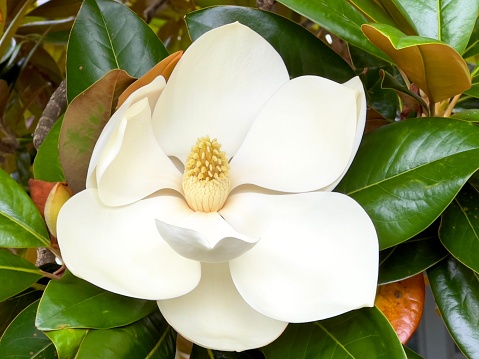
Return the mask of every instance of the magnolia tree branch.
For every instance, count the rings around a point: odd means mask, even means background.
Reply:
[[[36,149],[38,149],[50,130],[53,125],[57,120],[60,116],[62,112],[66,109],[67,104],[66,95],[66,84],[65,80],[60,83],[59,87],[55,90],[47,104],[40,118],[36,128],[33,135],[33,142]]]
[[[269,11],[274,5],[276,1],[272,0],[257,0],[256,3],[256,4],[259,9]]]

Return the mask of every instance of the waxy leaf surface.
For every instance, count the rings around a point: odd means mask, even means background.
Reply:
[[[479,275],[462,264],[451,256],[427,271],[428,276],[434,297],[442,317],[450,333],[460,350],[469,358],[479,358],[479,332],[477,329],[477,323],[479,323]]]
[[[186,18],[190,35],[194,41],[204,33],[216,27],[237,21],[248,26],[267,40],[281,55],[288,69],[290,76],[295,77],[306,75],[316,75],[328,78],[338,82],[344,82],[355,76],[349,65],[337,54],[321,41],[308,31],[294,22],[272,13],[248,8],[232,6],[223,6],[205,9],[188,14]]]
[[[144,21],[123,4],[109,0],[85,0],[76,19],[70,35],[67,53],[67,96],[70,101],[112,69],[123,69],[131,76],[138,78],[143,75],[158,62],[167,56],[167,52],[160,40]]]
[[[146,316],[157,308],[156,303],[152,301],[143,300],[122,296],[102,289],[74,276],[70,273],[66,273],[60,281],[50,281],[41,300],[36,321],[37,328],[44,330],[53,330],[67,328],[97,328],[104,329],[126,325]]]
[[[0,276],[1,280],[0,301],[2,301],[10,297],[23,291],[42,277],[40,270],[30,262],[16,255],[5,249],[0,249]]]
[[[479,168],[479,129],[470,123],[446,118],[423,118],[402,121],[385,126],[365,136],[351,167],[336,190],[347,194],[360,203],[370,216],[375,225],[382,249],[394,246],[414,236],[429,226],[443,211],[450,203],[470,176]]]
[[[35,179],[51,182],[62,182],[66,180],[60,163],[58,144],[60,131],[63,120],[63,115],[52,127],[38,150],[34,160],[33,171]]]
[[[356,359],[373,358],[403,359],[407,358],[395,332],[386,318],[377,307],[357,310],[329,319],[312,323],[298,324],[290,324],[279,338],[271,344],[262,349],[267,359],[295,358],[299,352],[303,358]]]
[[[29,305],[35,301],[40,298],[43,293],[42,291],[36,290],[30,288],[4,301],[0,302],[0,337],[10,323],[19,313]]]
[[[468,67],[458,52],[448,45],[435,40],[416,36],[407,36],[396,28],[382,24],[365,24],[361,28],[369,40],[387,54],[394,62],[400,68],[404,71],[411,81],[424,91],[433,102],[441,101],[463,92],[471,87],[471,81]]]
[[[33,247],[47,247],[50,245],[48,233],[44,222],[38,210],[33,202],[22,187],[5,172],[0,169],[0,247],[26,248]]]
[[[39,330],[35,326],[35,315],[38,305],[37,300],[22,311],[9,326],[3,335],[0,341],[0,358],[37,358],[52,359],[56,357],[53,343]]]

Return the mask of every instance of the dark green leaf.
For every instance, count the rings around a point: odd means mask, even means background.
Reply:
[[[452,117],[458,119],[471,122],[479,122],[479,110],[477,109],[470,109],[468,110],[464,110],[456,113],[452,115]]]
[[[17,248],[40,247],[47,247],[50,245],[49,240],[49,236],[44,222],[38,210],[33,202],[21,186],[10,177],[7,173],[0,169],[0,247],[13,247]]]
[[[82,2],[81,0],[50,0],[37,7],[28,13],[28,16],[33,16],[49,18],[58,18],[74,16],[77,14]]]
[[[205,9],[188,14],[186,18],[190,34],[193,41],[207,31],[219,26],[238,21],[254,30],[267,40],[280,54],[285,62],[291,77],[296,77],[307,74],[323,76],[338,82],[344,82],[356,75],[345,61],[325,44],[308,31],[295,23],[276,14],[255,9],[231,6],[222,6]]]
[[[303,324],[290,324],[282,335],[273,343],[263,348],[266,359],[273,359],[296,358],[299,352],[302,359],[315,359],[319,358],[338,359],[373,359],[377,358],[400,359],[407,359],[402,346],[396,334],[388,321],[377,308],[373,307],[352,311],[336,317],[318,322]]]
[[[467,122],[446,118],[422,118],[398,122],[383,127],[365,136],[351,167],[342,181],[336,189],[351,196],[363,206],[373,221],[379,236],[381,249],[391,247],[411,238],[429,226],[443,211],[453,199],[467,180],[479,168],[479,128]]]
[[[176,342],[176,335],[158,310],[150,315],[128,326],[114,329],[94,330],[89,331],[80,346],[75,359],[116,359],[120,358],[171,359],[175,358]]]
[[[475,25],[470,38],[468,44],[464,53],[463,52],[463,57],[466,58],[474,56],[478,54],[479,54],[479,17],[476,21]]]
[[[132,323],[150,313],[157,307],[156,302],[131,298],[109,292],[67,273],[58,281],[50,281],[46,289],[39,307],[36,324],[41,330],[53,330],[67,328],[112,328]]]
[[[451,256],[428,270],[428,276],[434,296],[442,317],[449,331],[460,350],[469,358],[479,358],[479,332],[477,329],[477,323],[479,323],[479,279],[478,274],[463,265]]]
[[[424,358],[420,356],[420,355],[408,348],[409,347],[404,346],[405,351],[408,359],[424,359]]]
[[[40,147],[34,160],[33,171],[35,179],[51,182],[65,182],[65,177],[60,163],[59,156],[58,143],[61,126],[63,119],[63,115],[52,127]]]
[[[437,226],[433,226],[432,231],[427,231],[420,234],[414,238],[409,240],[394,247],[384,250],[380,252],[380,263],[378,284],[384,284],[404,279],[422,272],[438,262],[447,256],[448,252],[441,244],[438,238],[437,231]]]
[[[14,318],[25,308],[36,300],[40,298],[43,292],[38,290],[35,290],[30,288],[21,293],[2,302],[0,302],[0,337],[7,327]]]
[[[458,260],[475,271],[479,272],[479,191],[471,185],[466,183],[454,200],[444,212],[442,216],[442,220],[439,234],[441,241],[449,252]]]
[[[358,10],[346,0],[334,0],[336,1],[320,0],[313,1],[307,0],[279,0],[279,2],[317,23],[322,27],[328,30],[344,40],[376,56],[389,61],[387,56],[370,42],[367,39],[361,31],[361,24],[368,23],[368,19]]]
[[[167,52],[162,43],[146,23],[127,7],[112,0],[85,0],[80,10],[70,35],[67,56],[67,96],[70,101],[100,78],[107,72],[113,69],[122,69],[132,76],[138,78],[144,74],[163,58],[167,56]]]
[[[34,325],[35,319],[35,315],[38,305],[37,300],[21,312],[9,326],[3,335],[0,341],[0,358],[8,358],[17,359],[23,358],[56,359],[55,349],[51,341],[39,330]]]
[[[5,249],[0,249],[0,275],[1,281],[0,302],[12,296],[21,292],[30,286],[42,277],[41,271],[38,268],[28,261],[16,255]]]

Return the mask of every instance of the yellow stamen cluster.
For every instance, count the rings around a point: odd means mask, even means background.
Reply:
[[[195,211],[210,212],[214,212],[219,210],[223,207],[230,189],[229,170],[229,165],[224,151],[221,151],[221,146],[216,139],[211,140],[209,136],[205,136],[198,139],[187,158],[183,178],[183,188],[186,200],[191,209]]]

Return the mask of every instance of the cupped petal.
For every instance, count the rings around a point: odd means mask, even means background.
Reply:
[[[226,221],[239,231],[251,235],[260,235],[261,239],[254,248],[230,262],[231,275],[238,290],[247,303],[262,314],[282,321],[295,322],[306,322],[328,318],[361,307],[374,305],[378,271],[378,239],[372,222],[363,209],[351,198],[338,193],[328,192],[314,192],[298,194],[273,195],[243,192],[231,195],[220,213]]]
[[[202,262],[210,262],[212,263],[225,262],[237,257],[249,250],[258,242],[259,238],[250,237],[239,233],[226,223],[224,219],[216,212],[205,213],[203,212],[195,212],[181,220],[175,225],[169,224],[159,220],[156,221],[158,230],[160,234],[169,245],[179,254],[187,258]]]
[[[192,292],[177,298],[158,301],[158,305],[164,317],[174,329],[187,339],[203,347],[226,351],[241,351],[264,346],[275,340],[284,330],[288,323],[275,320],[262,315],[251,308],[241,297],[233,284],[227,263],[202,263],[202,277],[199,285]]]
[[[113,136],[118,127],[122,125],[122,121],[129,107],[138,101],[147,98],[151,109],[153,109],[166,84],[165,79],[161,76],[159,76],[146,86],[142,87],[131,94],[126,100],[114,113],[103,129],[97,141],[90,160],[86,183],[87,188],[97,188],[96,169],[100,156],[103,152],[104,148],[109,143],[111,135]],[[113,153],[111,157],[115,157]]]
[[[147,98],[143,98],[129,107],[116,130],[112,135],[99,158],[96,170],[96,174],[99,197],[104,204],[111,206],[120,206],[132,203],[145,197],[156,191],[167,188],[182,192],[182,175],[170,159],[166,156],[153,135],[151,123],[151,110]]]
[[[229,157],[233,156],[242,141],[258,112],[271,95],[283,84],[289,80],[288,72],[280,56],[268,42],[255,32],[247,27],[238,23],[232,23],[209,31],[194,42],[186,51],[174,70],[163,93],[154,110],[153,117],[155,133],[160,144],[168,156],[175,156],[184,162],[191,148],[199,137],[207,135],[217,139],[223,145],[222,149]]]
[[[61,208],[57,224],[58,240],[64,262],[73,274],[109,291],[128,296],[153,300],[177,297],[189,292],[199,283],[201,272],[200,264],[185,258],[174,252],[160,236],[155,225],[155,215],[172,220],[177,216],[184,217],[190,210],[184,203],[183,199],[166,194],[143,200],[127,206],[111,208],[103,205],[99,199],[96,189],[87,189],[74,196]]]
[[[233,188],[243,184],[252,184],[269,189],[286,192],[306,192],[320,189],[334,182],[346,170],[353,151],[358,124],[358,97],[364,96],[364,92],[317,76],[304,76],[292,80],[280,88],[268,102],[258,115],[240,148],[231,161],[230,166],[230,174]]]

